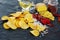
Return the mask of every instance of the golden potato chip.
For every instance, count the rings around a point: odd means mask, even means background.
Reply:
[[[2,16],[1,20],[6,20],[10,17],[7,16]]]
[[[23,22],[28,23],[28,21],[24,18],[20,18],[20,20],[25,21]]]
[[[19,20],[19,24],[22,29],[26,29],[30,27],[25,23],[25,22],[21,20],[20,22]]]
[[[15,17],[9,17],[8,20],[9,21],[13,23],[15,19]]]
[[[10,28],[14,30],[18,28],[13,24],[13,22],[8,21],[7,24]]]
[[[15,17],[9,17],[10,19],[14,19],[15,21]]]
[[[35,23],[28,23],[29,27],[33,29],[34,29],[38,28],[33,24]]]
[[[25,23],[29,23],[28,22],[25,18],[25,21],[24,19]]]
[[[42,13],[41,11],[40,15],[42,16],[50,19],[53,20],[55,19],[51,12],[47,11],[46,11]]]
[[[13,21],[14,25],[16,24],[16,19]]]
[[[34,30],[30,31],[30,33],[37,37],[38,35],[39,37],[39,31],[37,30]]]
[[[23,12],[20,16],[21,17],[25,17],[26,14],[29,14],[29,10],[28,12],[27,10]]]
[[[30,14],[30,12],[26,10],[22,13],[25,14]]]
[[[46,26],[42,25],[44,26],[36,25],[37,29],[35,30],[38,30],[40,32],[45,30],[46,28]]]
[[[18,19],[15,23],[16,27],[19,28],[20,28],[19,21]]]
[[[17,28],[18,26],[17,25],[17,21],[16,18],[13,22],[13,23]]]
[[[23,12],[18,12],[10,14],[11,15],[15,17],[19,17],[22,13]]]
[[[4,23],[3,25],[4,29],[9,29],[10,27],[6,24],[8,23]]]
[[[43,12],[47,10],[47,6],[43,3],[37,3],[35,7],[38,12],[44,11]]]
[[[26,14],[24,18],[27,19],[28,22],[34,22],[32,15],[33,14]]]
[[[24,21],[25,19],[24,18],[20,18],[20,20]]]
[[[40,25],[36,25],[37,28],[35,29],[38,30],[39,32],[43,31],[41,29],[41,26]]]
[[[47,28],[44,26],[39,28],[41,28],[41,31],[43,31]]]
[[[14,13],[9,14],[13,16],[16,14]]]
[[[15,17],[9,17],[8,20],[9,21],[13,23],[16,27],[20,27],[19,24],[20,19],[19,21],[19,19],[15,19]]]

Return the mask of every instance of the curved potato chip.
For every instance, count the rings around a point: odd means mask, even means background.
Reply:
[[[28,23],[29,27],[33,29],[34,29],[38,28],[33,24],[35,23]]]
[[[11,15],[15,17],[19,17],[20,16],[22,12],[18,12],[10,14]]]
[[[46,28],[46,26],[42,25],[44,26],[36,25],[37,29],[35,30],[38,30],[40,32],[45,30]]]
[[[47,28],[44,26],[39,28],[41,28],[41,31],[43,31]]]
[[[13,23],[17,28],[17,21],[16,18],[13,22]]]
[[[13,22],[8,21],[7,24],[10,28],[14,30],[18,28],[13,24]]]
[[[20,18],[21,22],[22,21],[26,20],[24,18]]]
[[[16,23],[17,28],[21,28],[20,27],[18,19],[15,23]]]
[[[43,31],[41,29],[41,26],[40,25],[36,25],[37,29],[35,30],[38,30],[39,32]]]
[[[16,14],[14,13],[9,14],[13,16]]]
[[[10,27],[6,24],[8,23],[4,23],[3,25],[4,29],[9,29]]]
[[[8,18],[15,19],[15,17],[14,17],[10,17]]]
[[[51,12],[47,11],[46,11],[42,13],[41,11],[40,15],[44,17],[49,18],[49,19],[54,21],[54,17]]]
[[[19,21],[19,24],[22,29],[26,29],[30,27],[23,21]]]
[[[33,14],[26,14],[24,18],[29,22],[34,22],[32,15]]]
[[[9,21],[13,23],[14,23],[15,17],[9,17],[8,20]]]
[[[31,33],[35,36],[37,36],[35,37],[39,36],[39,31],[37,30],[33,30],[29,32]]]
[[[37,11],[39,12],[43,11],[43,12],[47,10],[47,6],[43,3],[37,3],[36,6],[35,6]]]
[[[2,16],[1,20],[8,20],[9,17],[7,16]]]

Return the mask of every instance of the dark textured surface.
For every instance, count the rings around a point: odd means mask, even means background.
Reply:
[[[56,19],[53,23],[56,25],[54,26],[58,29],[53,28],[49,28],[49,33],[43,37],[42,38],[38,37],[36,37],[32,36],[29,32],[29,30],[24,30],[20,29],[14,30],[5,30],[2,25],[2,22],[0,22],[0,40],[60,40],[60,25],[57,21],[57,17]],[[0,0],[0,17],[4,15],[7,15],[11,13],[11,12],[15,12],[20,10],[17,0]],[[40,2],[42,1],[40,0],[41,1],[38,0],[34,0],[35,3]],[[59,13],[60,9],[58,10],[59,14],[60,12]]]

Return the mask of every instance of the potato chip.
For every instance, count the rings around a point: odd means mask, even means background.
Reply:
[[[16,27],[19,28],[20,28],[19,21],[18,19],[15,23]]]
[[[13,23],[15,19],[15,17],[9,17],[8,20],[9,21]]]
[[[18,28],[13,24],[13,22],[8,21],[7,24],[10,28],[14,30]]]
[[[35,4],[37,5],[35,6],[37,11],[39,12],[44,11],[48,10],[47,9],[47,6],[43,3],[37,3],[39,4]]]
[[[39,14],[42,16],[48,18],[52,20],[54,20],[54,17],[51,12],[47,11],[44,12]]]
[[[18,27],[16,18],[13,22],[13,24],[17,27]]]
[[[38,28],[33,24],[35,23],[28,23],[29,27],[33,29],[34,29]]]
[[[20,18],[20,20],[24,21],[25,19],[24,18]]]
[[[34,22],[32,15],[33,14],[26,14],[24,18],[29,22]]]
[[[8,23],[4,23],[3,25],[4,29],[9,29],[10,27],[6,24]]]
[[[25,22],[21,20],[20,22],[19,20],[19,24],[22,29],[26,29],[30,27],[25,23]]]
[[[2,16],[1,20],[7,20],[8,18],[8,16]]]
[[[10,14],[11,15],[15,17],[19,17],[22,13],[23,12],[18,12]]]
[[[41,29],[41,26],[40,25],[36,25],[37,28],[35,29],[38,30],[39,32],[43,31]]]
[[[34,30],[30,31],[30,33],[37,37],[38,35],[39,37],[39,31],[37,30]]]
[[[37,27],[36,31],[37,30],[40,32],[45,30],[46,28],[46,26],[42,25],[44,26],[40,26],[38,23],[36,26]]]
[[[44,26],[39,28],[41,28],[41,31],[43,31],[47,28]]]
[[[10,19],[15,20],[15,17],[9,17]]]

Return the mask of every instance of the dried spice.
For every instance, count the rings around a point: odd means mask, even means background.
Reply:
[[[51,20],[47,18],[40,16],[42,15],[36,14],[32,14],[33,16],[33,18],[35,18],[43,24],[46,25],[50,25],[48,26],[55,27],[53,26],[55,25],[51,24]]]
[[[58,22],[60,22],[60,17],[58,17]]]
[[[48,4],[48,10],[53,13],[57,13],[57,8],[54,6]]]

